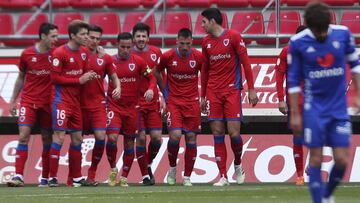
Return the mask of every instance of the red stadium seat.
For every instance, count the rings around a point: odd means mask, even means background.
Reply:
[[[140,6],[141,0],[106,0],[106,5],[110,8],[136,8]]]
[[[236,12],[233,17],[231,28],[238,31],[242,34],[264,34],[264,29],[265,31],[263,17],[261,13],[260,12],[252,11],[254,12],[248,11],[250,12]],[[246,43],[250,43],[253,39],[246,39],[245,41]],[[242,32],[249,26],[250,26],[247,30],[246,32]]]
[[[41,24],[48,21],[48,16],[43,13],[38,14],[35,19],[25,28],[21,34],[26,35],[36,35],[35,39],[22,39],[10,41],[6,44],[8,45],[17,46],[25,46],[34,44],[38,39],[39,28]],[[19,15],[17,25],[16,23],[16,28],[15,32],[16,32],[28,21],[32,14],[33,13],[23,13]]]
[[[195,0],[197,1],[191,0],[178,0],[178,2],[179,6],[184,7],[202,7],[206,8],[210,6],[212,2],[212,0]]]
[[[298,11],[282,11],[280,14],[280,28],[279,33],[282,34],[295,34],[297,27],[301,25],[301,20],[300,15]],[[269,19],[268,28],[266,33],[269,34],[275,34],[276,32],[275,18],[276,14],[275,12],[272,12]],[[275,40],[271,39],[267,39],[263,40],[259,40],[256,42],[263,44],[270,44],[275,43]],[[287,43],[289,39],[283,39],[280,39],[280,43]]]
[[[180,29],[185,28],[192,30],[192,23],[190,14],[187,12],[167,12],[165,18],[162,14],[161,18],[158,31],[157,33],[160,34],[177,34]],[[165,43],[169,45],[174,45],[176,40],[172,39],[167,39],[166,38]],[[164,29],[164,21],[166,18],[166,26]],[[161,41],[158,40],[153,41],[157,44]]]
[[[147,8],[152,7],[156,4],[158,0],[141,0],[142,5]],[[176,0],[166,0],[166,7],[174,7],[176,3]],[[195,2],[194,0],[193,3]]]
[[[289,6],[303,6],[307,5],[308,2],[309,4],[309,0],[286,0],[286,4]]]
[[[14,29],[13,20],[11,14],[0,14],[0,27],[1,27],[0,31],[0,35],[10,35],[14,34]],[[8,41],[11,41],[9,40],[0,40],[0,44],[2,41],[2,43],[7,44]]]
[[[106,12],[102,13],[92,13],[89,18],[89,22],[90,24],[94,24],[100,26],[103,30],[103,34],[112,35],[116,35],[120,33],[121,31],[120,25],[120,21],[119,17],[117,13],[109,13]],[[103,43],[101,44],[106,44],[106,42],[110,42],[114,44],[116,43],[116,39],[114,38],[115,39],[106,40],[102,40]]]
[[[323,2],[329,5],[334,6],[350,6],[354,5],[355,1],[356,0],[323,0]]]
[[[202,20],[203,18],[200,12],[199,14],[196,21],[195,25],[194,34],[205,34],[205,32],[203,28],[201,26]],[[226,13],[227,12],[223,12],[222,14],[223,20],[222,26],[227,29],[228,27],[228,19]]]
[[[133,26],[140,22],[146,14],[147,13],[137,12],[133,12],[131,13],[127,13],[123,24],[123,31],[126,32],[132,32]],[[154,15],[151,15],[145,22],[146,24],[150,26],[151,30],[150,29],[150,34],[155,34],[156,32],[156,26],[155,19]]]
[[[345,10],[342,15],[342,16],[340,24],[343,25],[347,26],[353,34],[360,34],[360,12],[359,10],[355,11],[347,11]],[[357,44],[360,44],[360,38],[358,38],[355,40]]]
[[[105,0],[72,0],[70,3],[71,6],[75,8],[102,8],[105,4]]]
[[[4,8],[15,9],[27,9],[38,6],[42,3],[42,0],[2,0],[0,4],[0,6]]]
[[[331,11],[330,14],[331,20],[331,24],[337,24],[336,15],[337,14],[333,11]]]
[[[61,35],[68,35],[68,25],[71,21],[76,19],[83,20],[84,18],[82,14],[78,13],[56,13],[54,17],[54,24],[58,26],[59,28],[58,33]],[[65,43],[67,40],[67,38],[63,39],[60,39],[59,42],[61,44]]]
[[[268,0],[249,0],[251,5],[251,6],[256,7],[263,7],[270,1]],[[286,0],[280,0],[281,4],[284,4]],[[273,2],[272,6],[275,6],[275,0],[274,3]]]
[[[65,8],[70,6],[69,0],[52,0],[52,4],[54,8]]]
[[[217,5],[219,7],[228,7],[232,8],[237,7],[247,7],[249,5],[249,1],[251,0],[214,0],[214,1]]]

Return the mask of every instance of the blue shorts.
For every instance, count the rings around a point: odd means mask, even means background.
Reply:
[[[352,127],[351,122],[347,119],[339,119],[328,116],[324,117],[312,114],[314,115],[304,116],[303,120],[304,130],[304,143],[307,147],[311,148],[315,148],[324,146],[337,147],[350,147],[350,142],[352,131]]]

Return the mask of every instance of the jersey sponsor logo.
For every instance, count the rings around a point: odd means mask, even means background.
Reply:
[[[57,122],[58,126],[62,126],[64,124],[64,120],[57,120]]]
[[[154,61],[155,62],[157,58],[156,54],[151,54],[150,56],[153,62]]]
[[[210,62],[214,62],[221,59],[227,59],[231,58],[231,55],[227,53],[225,54],[211,55],[210,58]]]
[[[192,79],[196,78],[197,75],[195,74],[190,75],[188,74],[171,74],[171,76],[180,80],[187,79]]]
[[[97,64],[100,66],[102,66],[104,61],[103,59],[97,58]]]
[[[37,58],[36,57],[32,57],[31,61],[33,62],[37,62]]]
[[[129,70],[134,71],[135,67],[135,64],[133,63],[132,63],[128,64],[128,66]]]
[[[22,122],[26,121],[25,120],[25,115],[24,117],[23,115],[19,117],[19,121]]]
[[[78,70],[74,70],[68,71],[65,73],[68,75],[81,75],[83,73],[82,69]]]
[[[177,66],[177,61],[173,61],[172,64],[172,66]]]
[[[54,58],[53,62],[53,66],[59,66],[59,60],[56,58]]]
[[[71,62],[69,63],[74,63],[75,61],[73,57],[71,57],[69,61]]]
[[[224,39],[223,42],[224,46],[228,46],[229,42],[229,39]]]
[[[82,60],[85,60],[87,57],[86,53],[81,53],[81,56]]]
[[[318,56],[317,59],[318,64],[322,67],[325,68],[329,68],[333,66],[334,60],[334,56],[331,54],[329,53],[327,54],[323,57]]]
[[[306,53],[311,53],[315,52],[315,51],[314,47],[310,46],[306,49]]]
[[[193,68],[196,66],[196,61],[194,60],[190,60],[189,63],[190,67]]]
[[[44,75],[49,75],[50,74],[50,70],[43,69],[41,70],[31,70],[26,73],[37,75],[37,76]]]
[[[121,77],[123,78],[119,78],[120,82],[123,82],[121,83],[126,82],[136,82],[136,78],[134,77]]]
[[[210,49],[211,48],[211,44],[207,44],[207,49]]]
[[[338,40],[337,42],[336,40],[332,42],[332,44],[335,49],[339,49],[340,48],[340,44]]]
[[[340,67],[338,68],[329,69],[314,71],[310,71],[309,74],[309,78],[314,79],[326,78],[330,77],[334,77],[344,75],[344,69]]]

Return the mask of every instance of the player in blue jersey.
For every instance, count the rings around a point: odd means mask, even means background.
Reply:
[[[330,25],[330,14],[328,6],[322,3],[316,2],[307,6],[304,17],[308,28],[301,32],[291,38],[288,59],[289,66],[288,79],[291,113],[291,127],[298,136],[303,131],[305,145],[310,149],[309,177],[309,189],[314,203],[334,202],[333,193],[335,188],[340,182],[344,175],[347,164],[349,160],[349,150],[351,133],[351,123],[347,112],[346,81],[345,71],[346,63],[351,66],[356,88],[355,107],[360,108],[360,65],[358,56],[355,51],[355,43],[347,27],[338,25]],[[328,184],[323,185],[321,176],[322,148],[325,145],[332,147],[335,164],[331,171]],[[303,114],[299,114],[298,99],[301,90],[304,97]],[[304,88],[300,87],[300,82],[304,82]]]

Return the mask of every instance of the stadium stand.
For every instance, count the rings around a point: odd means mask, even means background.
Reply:
[[[354,34],[360,34],[360,11],[358,10],[356,11],[345,11],[343,12],[340,24],[349,27],[350,31]],[[356,43],[359,44],[360,42],[360,38],[356,38]]]
[[[58,33],[61,35],[67,35],[68,33],[67,27],[69,23],[73,20],[77,19],[84,20],[84,16],[80,13],[56,13],[56,15],[54,17],[54,24],[59,25],[62,25],[60,26],[59,26]],[[60,39],[59,42],[61,44],[65,43],[68,40],[66,39]]]
[[[135,8],[139,6],[140,4],[140,0],[106,0],[106,5],[110,8]]]
[[[150,8],[154,6],[157,2],[157,0],[142,0],[142,5],[146,8]],[[176,4],[176,0],[167,0],[166,2],[166,6],[167,8],[171,8],[175,6]]]
[[[134,25],[142,20],[142,19],[146,14],[147,13],[139,12],[130,12],[125,15],[125,17],[122,30],[125,32],[131,32]],[[151,29],[150,34],[155,34],[156,32],[156,24],[154,15],[150,15],[145,22],[146,24],[150,26]]]
[[[158,32],[156,33],[161,34],[177,34],[179,30],[179,29],[186,28],[192,30],[192,22],[190,14],[187,12],[167,12],[165,16],[165,18],[162,14],[161,19],[159,25]],[[165,43],[169,45],[174,45],[176,40],[172,39],[167,39],[166,38]],[[154,44],[159,44],[160,40],[154,40]],[[166,23],[164,28],[164,21],[166,18]]]
[[[4,14],[0,14],[0,27],[1,27],[0,31],[0,35],[13,35],[14,33],[14,29],[12,15],[10,14],[2,13]],[[1,40],[0,39],[0,43],[2,43],[6,45],[11,40],[5,39]]]
[[[178,5],[182,7],[200,7],[205,8],[210,6],[212,2],[211,0],[195,0],[197,1],[191,0],[178,0]]]
[[[233,15],[233,19],[231,24],[231,28],[238,31],[243,34],[264,34],[265,30],[263,16],[260,12],[254,11],[250,11],[248,12],[237,12]],[[256,39],[244,39],[245,43],[250,43]]]
[[[37,7],[40,6],[43,1],[44,0],[2,0],[0,4],[0,6],[4,8],[15,9],[28,9],[33,7]]]
[[[201,23],[203,18],[200,12],[198,15],[195,23],[194,34],[205,34],[205,32],[203,28],[201,27]],[[225,29],[226,28],[230,27],[228,25],[228,18],[226,12],[224,12],[222,13],[223,21],[222,25]]]
[[[65,8],[70,6],[69,0],[52,0],[52,4],[54,8]]]
[[[116,35],[121,32],[120,21],[119,17],[117,13],[109,12],[103,12],[99,13],[92,13],[89,17],[89,22],[90,24],[101,25],[103,32],[104,35]],[[110,42],[113,44],[117,43],[115,39],[111,40],[112,39],[108,40],[102,40],[102,43],[105,44],[108,42]]]
[[[102,8],[105,4],[105,0],[72,0],[70,3],[70,5],[74,8]]]
[[[214,3],[216,3],[218,7],[226,7],[230,8],[239,7],[247,7],[249,4],[249,0],[215,0]]]

